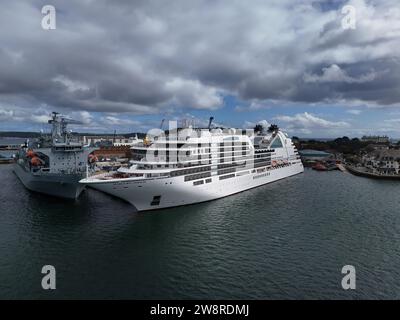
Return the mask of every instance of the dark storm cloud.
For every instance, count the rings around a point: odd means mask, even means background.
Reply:
[[[358,101],[380,105],[398,104],[400,100],[398,88],[400,83],[399,56],[400,15],[395,1],[349,1],[357,10],[357,30],[342,30],[340,7],[343,1],[336,1],[334,7],[322,5],[320,1],[299,1],[294,5],[292,1],[219,1],[100,1],[82,0],[62,1],[56,0],[51,3],[57,8],[57,30],[46,31],[41,28],[41,7],[47,3],[43,1],[9,1],[0,11],[0,108],[5,116],[10,115],[7,108],[18,110],[40,106],[80,111],[125,112],[144,114],[163,112],[170,108],[214,109],[222,106],[224,94],[231,94],[248,101],[270,99],[295,102]]]

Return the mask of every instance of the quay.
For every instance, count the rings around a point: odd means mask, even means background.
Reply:
[[[14,160],[13,159],[5,158],[0,158],[0,164],[8,164],[13,163]]]
[[[400,175],[396,174],[383,174],[367,172],[368,171],[363,170],[363,168],[358,168],[350,165],[346,165],[346,169],[351,173],[355,175],[360,176],[378,179],[395,180],[400,180]]]
[[[13,163],[14,160],[12,156],[20,148],[20,144],[0,144],[0,164],[8,164]]]
[[[19,150],[20,146],[20,144],[0,144],[0,151],[4,150],[5,151],[16,150],[14,151]]]

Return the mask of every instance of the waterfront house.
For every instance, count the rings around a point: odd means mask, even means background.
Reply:
[[[363,156],[361,160],[361,163],[369,172],[377,174],[396,175],[400,174],[400,149],[387,149],[385,150],[376,150]]]

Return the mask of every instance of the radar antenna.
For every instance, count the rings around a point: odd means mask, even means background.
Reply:
[[[211,128],[212,122],[214,119],[214,117],[210,117],[209,120],[208,129],[210,129]]]

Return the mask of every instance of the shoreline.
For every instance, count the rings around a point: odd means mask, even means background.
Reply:
[[[347,165],[345,165],[345,168],[351,173],[357,176],[359,176],[371,178],[375,179],[394,180],[400,180],[400,175],[383,175],[367,172],[362,171],[358,170],[353,166]]]
[[[0,165],[3,164],[9,164],[13,163],[14,160],[12,159],[4,158],[0,158]]]

